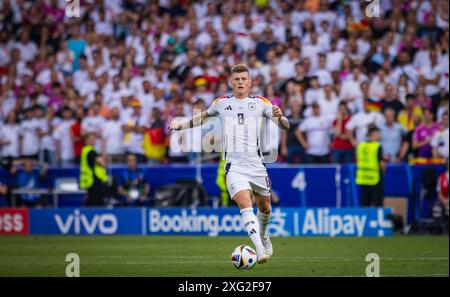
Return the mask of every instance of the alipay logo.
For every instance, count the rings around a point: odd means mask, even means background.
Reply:
[[[382,237],[386,235],[389,235],[392,229],[392,222],[385,219],[385,214],[382,208],[380,208],[370,212],[359,211],[353,212],[338,209],[318,208],[316,209],[312,208],[305,211],[301,235],[311,236],[315,236],[319,235],[324,236],[355,236],[359,237],[366,236],[375,236]]]

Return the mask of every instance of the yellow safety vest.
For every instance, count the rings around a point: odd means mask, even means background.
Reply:
[[[80,188],[84,189],[88,189],[93,185],[94,179],[94,174],[100,181],[104,182],[108,182],[108,176],[105,168],[95,163],[94,170],[89,166],[87,157],[89,153],[94,149],[91,145],[87,145],[82,148],[80,159]]]
[[[226,161],[224,158],[223,153],[221,153],[221,160],[220,160],[217,172],[216,185],[219,187],[222,201],[222,206],[227,206],[228,204],[228,199],[229,199],[227,187],[226,182],[225,169]]]
[[[365,185],[372,186],[378,184],[380,180],[380,169],[378,157],[378,152],[380,145],[378,142],[363,142],[357,145],[357,165],[356,180],[356,184],[361,185]]]

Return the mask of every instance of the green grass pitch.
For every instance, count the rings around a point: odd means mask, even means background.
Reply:
[[[380,276],[449,276],[449,236],[398,236],[382,238],[343,238],[307,237],[273,238],[274,254],[267,264],[255,266],[252,270],[244,271],[236,270],[229,259],[234,248],[240,244],[250,244],[248,237],[213,237],[173,236],[32,236],[26,237],[16,236],[2,236],[0,240],[0,276],[65,276],[65,256],[69,253],[77,253],[80,257],[80,276],[260,276],[365,276],[365,269],[368,264],[365,260],[367,253],[377,253],[380,257]]]

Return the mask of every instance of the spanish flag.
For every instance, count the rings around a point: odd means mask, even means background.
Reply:
[[[164,143],[164,131],[162,127],[157,128],[153,128],[147,129],[145,133],[144,132],[143,146],[146,157],[151,159],[158,160],[162,160],[166,153],[166,147]]]
[[[412,165],[428,165],[435,164],[439,165],[441,164],[445,164],[445,159],[443,158],[430,158],[419,157],[409,160],[409,164]]]

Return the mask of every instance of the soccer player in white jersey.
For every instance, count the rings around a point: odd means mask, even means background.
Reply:
[[[174,120],[169,123],[169,130],[182,130],[197,126],[204,122],[208,117],[218,116],[222,119],[224,134],[224,141],[226,184],[231,197],[239,206],[243,224],[256,249],[259,264],[267,262],[273,251],[267,228],[270,219],[271,209],[270,201],[271,189],[270,183],[266,168],[263,163],[263,159],[259,145],[260,130],[264,117],[272,120],[282,129],[289,129],[289,123],[278,106],[273,106],[270,101],[263,97],[249,95],[252,82],[247,66],[243,64],[237,64],[231,70],[231,76],[229,81],[233,90],[233,95],[218,97],[207,110],[192,117],[189,121],[179,122]],[[258,210],[257,215],[254,214],[251,197],[252,190],[256,199]]]

